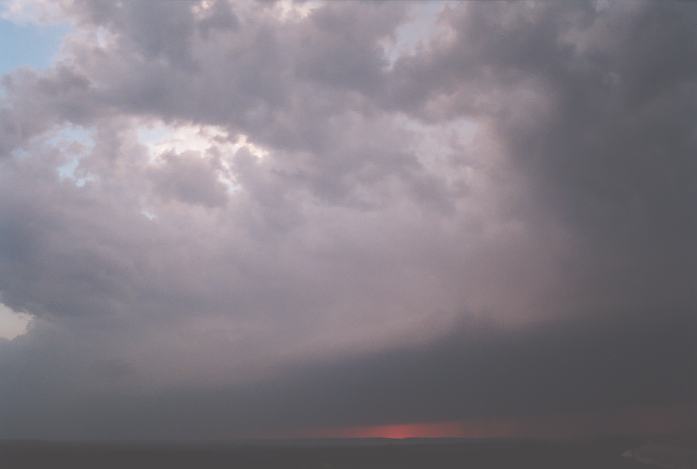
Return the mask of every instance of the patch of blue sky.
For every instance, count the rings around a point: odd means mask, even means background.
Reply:
[[[56,169],[61,180],[67,179],[72,181],[79,187],[84,185],[91,178],[88,176],[78,176],[77,171],[80,161],[94,146],[94,139],[87,128],[76,126],[66,126],[55,133],[47,142],[52,145],[62,147],[69,153],[69,157],[67,161]]]
[[[49,144],[56,145],[62,145],[74,143],[78,143],[86,147],[94,146],[94,141],[89,130],[81,126],[70,125],[62,128],[55,133],[48,141]]]
[[[21,67],[44,68],[50,66],[59,51],[62,40],[69,31],[69,26],[65,24],[29,24],[17,23],[0,18],[0,76]]]
[[[83,187],[87,182],[95,180],[94,175],[78,176],[77,171],[80,161],[80,157],[76,157],[71,159],[66,163],[57,168],[58,175],[61,181],[71,181],[76,187]]]

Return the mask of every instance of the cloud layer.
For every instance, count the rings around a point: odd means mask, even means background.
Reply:
[[[311,428],[609,411],[632,406],[689,404],[697,391],[694,341],[697,300],[696,129],[691,117],[697,114],[697,7],[678,2],[494,3],[439,4],[435,23],[421,5],[404,2],[110,2],[73,0],[44,11],[40,1],[25,10],[72,24],[58,60],[47,70],[20,69],[3,76],[0,103],[0,300],[5,308],[33,316],[27,335],[0,342],[0,437],[198,438],[289,433]]]

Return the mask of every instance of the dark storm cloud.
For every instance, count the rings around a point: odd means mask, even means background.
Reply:
[[[65,13],[75,25],[55,66],[45,71],[17,71],[5,76],[0,121],[0,302],[35,318],[26,335],[0,343],[0,436],[34,437],[224,437],[230,435],[292,433],[306,428],[607,411],[631,406],[680,404],[694,400],[697,248],[695,141],[697,8],[684,3],[468,3],[444,5],[436,26],[413,48],[399,54],[411,3],[97,2],[65,2]],[[67,124],[81,126],[90,136],[90,144],[61,144]],[[159,124],[167,130],[144,138],[143,130]],[[58,175],[68,164],[73,176]]]
[[[486,418],[519,418],[600,412],[660,404],[690,402],[697,390],[693,319],[684,317],[668,323],[656,319],[631,323],[614,320],[591,323],[575,321],[519,331],[503,331],[487,321],[467,319],[434,344],[402,346],[383,353],[360,353],[352,359],[326,361],[316,357],[303,366],[254,383],[203,389],[194,387],[174,389],[167,393],[141,392],[116,393],[104,389],[76,399],[65,399],[63,408],[51,410],[61,416],[57,425],[44,418],[37,419],[45,435],[64,431],[63,436],[75,436],[85,430],[95,437],[140,438],[198,438],[203,434],[215,438],[261,435],[273,428],[277,434],[297,434],[298,429],[311,430],[373,424],[468,420]],[[122,364],[106,363],[92,373],[94,379],[116,380],[129,369]],[[38,423],[27,424],[29,410],[21,407],[6,413],[6,417],[27,432]],[[94,412],[82,413],[86,401]],[[118,381],[107,381],[110,386],[118,387]]]
[[[395,95],[397,107],[405,104],[426,119],[446,119],[454,114],[483,115],[494,120],[494,126],[514,165],[529,176],[535,188],[537,203],[550,208],[580,240],[587,258],[577,266],[579,285],[587,283],[588,309],[602,308],[607,313],[650,311],[693,311],[696,306],[695,284],[697,277],[697,213],[691,208],[697,198],[695,144],[695,127],[690,118],[697,110],[697,68],[690,66],[697,54],[694,25],[697,11],[676,1],[652,5],[621,2],[615,5],[571,4],[471,5],[449,14],[446,21],[453,36],[443,43],[434,42],[431,53],[399,60],[395,67],[400,77],[415,77]],[[597,298],[605,305],[592,303]]]

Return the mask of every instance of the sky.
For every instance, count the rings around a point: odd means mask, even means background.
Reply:
[[[0,438],[159,440],[219,440],[254,437],[567,436],[682,433],[697,421],[697,124],[697,6],[686,2],[357,2],[192,0],[188,1],[4,0],[0,8]]]
[[[5,74],[21,66],[39,68],[49,66],[58,49],[62,37],[67,32],[58,25],[42,26],[27,25],[0,18],[0,39],[3,45],[3,53],[0,59],[0,73]]]

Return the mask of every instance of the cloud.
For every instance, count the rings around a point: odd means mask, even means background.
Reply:
[[[0,345],[1,436],[211,437],[329,427],[592,412],[636,406],[682,404],[694,395],[695,259],[695,134],[689,117],[695,113],[693,7],[681,3],[445,4],[430,15],[418,47],[396,48],[414,4],[331,2],[308,7],[221,1],[213,2],[68,2],[61,9],[75,25],[53,67],[45,71],[18,70],[4,77],[0,117],[0,290],[5,306],[34,317],[29,333]],[[73,125],[87,134],[70,142]],[[65,164],[71,164],[73,178],[60,177]]]
[[[30,316],[12,311],[11,309],[0,303],[0,340],[6,339],[11,340],[26,333],[28,325],[30,321]]]

